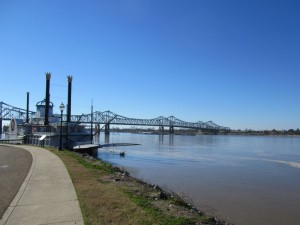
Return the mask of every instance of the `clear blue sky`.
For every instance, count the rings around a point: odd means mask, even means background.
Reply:
[[[124,116],[138,118],[150,118],[173,115],[180,119],[191,122],[212,120],[216,123],[234,129],[279,129],[300,128],[300,0],[253,0],[249,1],[231,0],[193,0],[187,1],[165,0],[116,0],[112,1],[54,0],[17,1],[13,0],[0,0],[0,74],[1,78],[0,101],[24,108],[26,107],[26,91],[30,92],[31,110],[35,110],[35,103],[45,98],[45,72],[51,72],[51,100],[56,107],[54,111],[58,113],[58,105],[67,100],[67,75],[73,75],[73,114],[89,113],[92,98],[94,103],[94,109],[100,111],[110,110]]]

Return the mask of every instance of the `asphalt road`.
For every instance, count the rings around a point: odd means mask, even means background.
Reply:
[[[6,146],[0,145],[0,219],[3,215],[16,195],[28,173],[32,163],[32,157],[30,153],[24,149],[16,148],[12,146]]]

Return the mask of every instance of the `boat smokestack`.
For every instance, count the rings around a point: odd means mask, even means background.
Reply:
[[[50,97],[50,85],[51,73],[47,72],[46,75],[46,96],[45,101],[46,99],[45,114],[45,118],[44,125],[49,125],[49,113]]]
[[[26,115],[26,123],[29,123],[29,92],[27,92],[27,102]]]
[[[67,75],[68,83],[68,96],[67,111],[67,122],[70,122],[71,120],[71,104],[72,88],[72,79],[73,79],[71,75],[69,75],[68,77]]]

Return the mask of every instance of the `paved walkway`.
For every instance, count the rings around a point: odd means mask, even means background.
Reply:
[[[84,225],[83,219],[73,184],[66,168],[60,159],[54,154],[42,148],[26,146],[18,146],[21,148],[28,150],[32,155],[33,159],[31,168],[26,178],[14,200],[12,202],[0,221],[0,225],[43,225],[47,224],[64,225],[72,225],[70,224]]]

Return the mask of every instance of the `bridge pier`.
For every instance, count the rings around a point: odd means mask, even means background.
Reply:
[[[174,134],[174,126],[170,126],[169,130],[169,134]]]
[[[163,135],[164,135],[164,126],[159,126],[159,133]]]
[[[101,124],[97,123],[95,129],[96,130],[94,136],[94,142],[95,144],[99,144],[100,142],[100,125]]]
[[[105,135],[109,135],[110,133],[110,126],[111,125],[107,124],[105,126]]]

